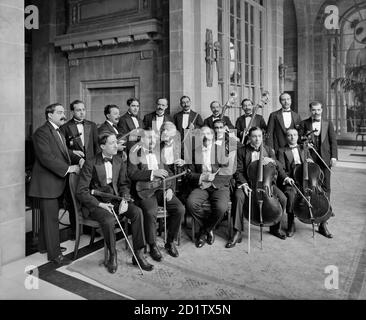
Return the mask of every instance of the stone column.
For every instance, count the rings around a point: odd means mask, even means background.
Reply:
[[[0,5],[0,90],[0,177],[0,266],[25,256],[25,158],[24,154],[25,144],[25,134],[24,130],[25,116],[25,106],[24,65],[25,61],[24,50],[24,0],[1,0]]]
[[[213,42],[217,41],[217,2],[210,0],[194,1],[196,0],[170,0],[169,5],[170,35],[170,95],[171,115],[182,109],[179,106],[179,98],[183,95],[187,95],[191,97],[193,109],[199,112],[203,118],[207,117],[210,113],[209,104],[212,100],[217,100],[219,91],[217,81],[217,70],[215,65],[213,69],[213,87],[207,87],[206,82],[205,40],[206,29],[211,29],[213,34]]]

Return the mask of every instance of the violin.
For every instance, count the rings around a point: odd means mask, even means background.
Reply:
[[[187,174],[186,170],[181,173],[165,178],[166,179],[156,178],[151,181],[137,181],[136,185],[136,189],[137,193],[141,199],[146,199],[152,197],[157,190],[161,190],[170,188],[173,184],[173,180],[177,178]]]
[[[281,220],[283,212],[280,202],[273,194],[273,183],[277,178],[277,169],[275,164],[269,163],[265,165],[263,164],[264,156],[264,147],[262,142],[260,149],[260,153],[259,160],[254,161],[248,166],[247,171],[248,176],[252,190],[251,195],[251,204],[252,202],[251,210],[244,210],[244,215],[247,220],[249,220],[249,213],[251,223],[260,227],[261,235],[261,244],[263,231],[262,228],[274,225]],[[249,199],[246,199],[246,205],[249,209]]]
[[[304,140],[304,159],[303,163],[294,167],[293,175],[295,182],[300,188],[295,198],[294,207],[294,213],[301,222],[308,224],[312,224],[314,230],[314,225],[328,220],[331,215],[330,205],[329,200],[325,192],[321,187],[322,183],[323,172],[316,163],[308,163],[307,159],[309,156],[309,148],[308,141]]]

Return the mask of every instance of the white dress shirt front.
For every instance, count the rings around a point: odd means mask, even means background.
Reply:
[[[282,112],[285,128],[288,129],[291,125],[292,119],[291,112]]]

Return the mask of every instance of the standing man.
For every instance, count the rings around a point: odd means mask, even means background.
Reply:
[[[118,106],[116,105],[107,105],[104,109],[104,114],[106,118],[106,120],[103,124],[102,123],[98,129],[98,135],[100,135],[107,132],[116,134],[117,137],[118,153],[122,158],[125,161],[127,161],[127,156],[126,152],[124,152],[125,147],[124,144],[126,141],[121,139],[118,139],[120,134],[119,132],[118,125],[120,117],[120,111]]]
[[[146,129],[152,129],[158,134],[160,131],[161,126],[164,122],[169,121],[174,122],[168,114],[166,114],[166,110],[168,107],[168,102],[167,98],[163,97],[161,97],[156,100],[156,110],[153,112],[145,115],[143,121],[145,130]]]
[[[85,119],[86,115],[86,111],[85,104],[79,100],[74,100],[70,105],[70,110],[72,115],[72,119],[65,123],[60,129],[66,138],[67,145],[70,150],[80,158],[84,158],[84,160],[93,158],[98,151],[99,153],[98,136],[98,132],[96,124],[93,122]]]
[[[71,263],[61,253],[60,249],[59,228],[59,199],[64,193],[67,182],[67,173],[79,172],[79,165],[71,165],[72,162],[76,162],[80,159],[81,165],[84,160],[79,157],[66,147],[66,139],[59,129],[65,122],[66,118],[63,106],[58,103],[47,106],[45,110],[46,123],[37,129],[33,136],[33,141],[35,153],[35,162],[32,172],[32,178],[30,183],[29,196],[39,198],[40,202],[41,222],[39,240],[39,245],[41,250],[47,250],[48,260],[52,261],[59,266]]]
[[[83,215],[89,215],[91,219],[96,220],[100,224],[109,253],[109,258],[106,267],[110,273],[115,273],[117,269],[117,256],[115,234],[114,232],[116,221],[111,209],[113,208],[120,214],[124,214],[131,222],[132,235],[134,252],[142,269],[149,271],[153,270],[153,265],[149,264],[146,260],[143,254],[143,249],[145,245],[142,210],[131,202],[127,203],[127,199],[130,199],[130,183],[127,177],[127,164],[117,155],[117,139],[115,134],[107,132],[101,134],[99,138],[99,142],[102,152],[98,153],[95,158],[87,160],[81,171],[80,178],[77,188],[77,196],[82,205],[87,209],[87,214],[83,211]],[[122,197],[126,200],[118,201],[114,203],[109,199],[92,195],[90,190],[96,190],[113,195]],[[136,266],[137,264],[134,257],[131,262]]]
[[[132,133],[128,136],[127,149],[128,152],[134,144],[139,140],[138,131],[137,129],[143,129],[144,127],[143,121],[139,117],[140,103],[137,98],[131,98],[127,100],[128,111],[124,115],[120,117],[118,124],[118,129],[121,134],[125,135],[129,133],[134,130],[136,130]]]
[[[277,152],[279,148],[283,148],[287,143],[287,130],[291,128],[296,128],[300,124],[301,120],[300,116],[295,112],[291,110],[291,103],[292,105],[291,96],[287,93],[282,93],[279,98],[282,108],[279,110],[271,113],[269,117],[267,131],[268,135],[268,139],[267,144]]]
[[[103,132],[109,132],[117,134],[115,135],[119,134],[118,125],[120,117],[120,111],[118,106],[116,105],[106,105],[104,109],[104,114],[106,118],[105,122],[99,126],[98,130],[98,134],[100,134]]]
[[[203,121],[200,115],[196,112],[192,110],[191,109],[191,102],[190,97],[186,96],[182,96],[180,99],[180,106],[182,107],[182,111],[179,112],[174,115],[174,123],[181,136],[181,139],[183,139],[185,134],[184,130],[186,129],[190,129],[201,128],[203,125]]]
[[[236,123],[235,128],[237,131],[237,135],[241,142],[242,140],[245,145],[247,141],[246,137],[244,137],[244,142],[243,139],[243,135],[248,132],[250,128],[249,125],[252,120],[251,127],[257,127],[261,128],[263,132],[266,132],[267,127],[264,119],[262,115],[256,114],[254,117],[253,112],[253,104],[252,100],[246,98],[242,100],[241,105],[242,109],[245,113],[237,119]]]
[[[311,116],[307,119],[301,122],[299,131],[301,137],[315,130],[317,130],[310,135],[310,141],[312,146],[328,166],[330,168],[336,165],[338,154],[336,136],[332,122],[324,120],[322,117],[323,108],[321,102],[315,101],[310,103],[309,108],[310,108]],[[330,201],[331,185],[331,173],[313,150],[310,150],[311,156],[314,160],[314,162],[318,164],[324,173],[323,188],[327,194]],[[327,228],[327,223],[325,222],[319,225],[319,232],[326,237],[331,238],[333,237]]]
[[[209,127],[214,130],[214,121],[216,120],[220,120],[221,116],[222,108],[219,102],[217,101],[212,101],[210,104],[210,108],[212,112],[212,115],[204,120],[204,125]],[[234,129],[234,127],[231,122],[229,117],[224,115],[221,120],[224,122],[224,129],[228,131],[230,129]]]
[[[60,130],[66,138],[66,142],[68,149],[72,151],[78,158],[78,162],[82,159],[82,161],[93,158],[100,149],[98,143],[98,131],[95,123],[85,119],[86,115],[86,111],[85,104],[79,100],[75,100],[70,104],[70,108],[72,116],[72,119],[65,123],[60,129]],[[65,198],[68,204],[72,204],[67,207],[69,214],[70,225],[72,233],[70,239],[74,241],[75,235],[75,214],[70,194],[66,188]],[[87,229],[85,227],[84,233]]]

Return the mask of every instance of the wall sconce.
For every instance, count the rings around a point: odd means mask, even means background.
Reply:
[[[279,79],[283,80],[284,78],[285,80],[286,71],[288,67],[283,63],[282,62],[282,57],[279,57],[279,68],[278,66],[279,72]]]
[[[216,41],[214,44],[213,41],[212,30],[208,29],[206,29],[206,37],[205,50],[206,72],[206,83],[208,87],[212,87],[213,81],[213,65],[215,61],[216,63],[216,67],[219,75],[219,79],[221,78],[221,74],[220,57],[221,48],[220,43]]]

